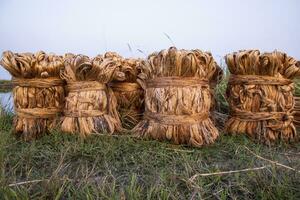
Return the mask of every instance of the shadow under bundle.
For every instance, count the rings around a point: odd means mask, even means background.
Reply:
[[[120,71],[124,73],[126,79],[122,80],[118,80],[112,81],[109,85],[112,89],[117,99],[118,104],[117,108],[122,122],[122,126],[126,129],[132,129],[140,120],[142,116],[144,105],[143,106],[144,95],[144,91],[141,87],[137,82],[138,66],[141,60],[139,59],[127,58],[125,59],[118,55],[110,53],[106,53],[104,57],[114,57],[121,62]]]
[[[269,53],[260,54],[259,50],[250,50],[246,51],[241,51],[230,54],[226,56],[226,62],[231,74],[230,76],[226,94],[230,109],[230,118],[226,124],[226,129],[229,134],[241,134],[245,133],[249,136],[263,143],[270,144],[280,140],[285,141],[295,141],[297,138],[296,130],[293,124],[293,111],[295,103],[293,96],[294,89],[294,85],[291,79],[299,75],[299,69],[296,65],[296,61],[292,58],[283,53],[276,51]]]
[[[13,77],[12,81],[14,86],[13,91],[14,108],[16,115],[14,118],[13,127],[13,133],[27,141],[38,138],[44,134],[49,133],[49,130],[57,126],[59,117],[61,114],[64,103],[65,92],[64,91],[64,83],[59,76],[60,71],[63,67],[63,61],[62,57],[52,54],[46,54],[41,51],[35,54],[27,53],[13,53],[9,51],[3,52],[3,57],[1,61],[1,64]]]
[[[83,55],[74,55],[70,54],[65,56],[65,67],[61,74],[61,78],[67,82],[66,88],[67,92],[66,100],[61,128],[63,132],[72,133],[79,133],[82,138],[94,133],[107,132],[111,134],[117,131],[121,131],[121,123],[116,109],[117,101],[111,89],[106,85],[116,78],[118,79],[125,78],[123,73],[119,71],[120,63],[113,59],[109,58],[104,58],[101,54],[92,59]]]
[[[219,135],[216,128],[209,117],[212,100],[212,97],[209,82],[215,72],[217,66],[211,55],[199,50],[177,50],[174,46],[167,50],[163,50],[158,53],[154,53],[148,56],[148,60],[142,62],[140,66],[141,72],[138,76],[138,81],[145,91],[145,106],[144,119],[132,130],[140,137],[152,138],[163,141],[168,140],[176,144],[186,144],[198,147],[213,143]]]

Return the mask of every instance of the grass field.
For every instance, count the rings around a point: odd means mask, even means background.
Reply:
[[[9,133],[13,117],[9,114],[0,118],[1,135],[0,146],[0,199],[300,199],[300,173],[293,170],[300,170],[300,145],[271,147],[256,144],[244,137],[237,137],[221,136],[217,143],[209,147],[204,147],[200,149],[190,148],[152,141],[144,141],[126,136],[113,137],[107,136],[96,136],[83,140],[74,136],[66,135],[55,132],[39,140],[30,143],[17,140]],[[294,169],[288,169],[259,158],[255,154],[288,166]],[[227,174],[220,175],[208,174],[217,172],[226,172]],[[227,171],[247,169],[250,171],[232,172]]]
[[[66,135],[55,131],[51,134],[33,142],[23,142],[13,137],[10,133],[12,121],[12,114],[6,112],[0,119],[0,199],[137,199],[277,199],[300,199],[300,144],[288,145],[281,144],[275,147],[270,147],[255,143],[243,136],[234,137],[222,135],[214,145],[198,149],[151,141],[140,140],[127,136],[109,136],[105,135],[93,136],[85,140],[71,135]],[[223,94],[226,88],[225,82],[217,86],[218,111],[227,112],[228,108]]]

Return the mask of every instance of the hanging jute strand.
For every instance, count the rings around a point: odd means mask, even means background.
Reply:
[[[209,111],[211,107],[212,94],[209,83],[211,78],[215,73],[217,65],[210,54],[199,50],[177,50],[174,46],[167,50],[163,50],[149,55],[147,61],[142,61],[139,69],[141,72],[138,76],[138,81],[145,91],[145,112],[143,120],[133,129],[136,136],[140,137],[156,139],[162,141],[167,140],[176,144],[185,144],[197,147],[213,143],[219,135],[217,130],[209,117]]]
[[[260,54],[259,50],[251,50],[247,51],[240,51],[226,56],[226,63],[231,74],[228,84],[226,94],[230,110],[230,117],[226,124],[226,129],[229,134],[246,134],[255,139],[266,144],[270,144],[280,140],[288,142],[297,140],[297,135],[296,130],[293,124],[294,114],[293,110],[295,103],[293,96],[294,89],[294,85],[291,78],[300,75],[299,68],[295,65],[297,61],[283,53],[276,51],[269,53]]]
[[[3,53],[1,64],[13,77],[12,81],[14,86],[12,94],[13,94],[14,106],[16,114],[13,123],[13,133],[25,140],[30,140],[35,139],[45,134],[50,133],[50,130],[58,127],[60,115],[61,115],[65,97],[64,85],[65,83],[60,79],[59,74],[60,70],[64,67],[62,57],[52,54],[47,54],[41,51],[34,54],[30,53],[15,53],[8,51]]]

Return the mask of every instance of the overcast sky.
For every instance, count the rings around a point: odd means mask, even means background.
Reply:
[[[300,60],[300,0],[294,0],[180,0],[60,0],[0,0],[0,51],[9,50],[17,52],[35,52],[39,50],[61,54],[68,52],[80,53],[92,56],[109,51],[115,51],[124,56],[144,57],[146,54],[175,45],[179,48],[192,49],[196,48],[211,51],[218,62],[226,54],[241,49],[259,49],[263,51],[270,51],[276,49],[283,51]],[[7,79],[11,77],[1,67],[0,72],[0,79]]]

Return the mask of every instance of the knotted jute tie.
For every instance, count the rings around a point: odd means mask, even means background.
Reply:
[[[271,85],[275,86],[277,85],[279,86],[293,84],[293,80],[287,79],[280,77],[265,76],[255,75],[230,75],[229,82],[229,84],[236,85]],[[293,118],[293,112],[288,111],[286,112],[257,112],[245,111],[235,108],[234,107],[230,113],[231,115],[232,116],[239,119],[243,121],[261,121],[274,119],[273,120],[283,121],[292,120]]]
[[[50,108],[15,108],[15,112],[17,116],[22,118],[43,119],[47,119],[54,118],[60,115],[62,111],[62,108],[57,108],[54,107]],[[13,85],[16,86],[22,87],[43,88],[48,88],[58,86],[62,86],[64,85],[64,81],[58,78],[53,77],[45,78],[33,78],[29,79],[23,78],[15,78],[15,76],[12,80]]]
[[[229,80],[229,84],[240,85],[244,85],[242,84],[249,85],[288,85],[292,83],[293,83],[293,81],[289,79],[287,79],[280,77],[267,76],[255,75],[235,75],[231,74]]]
[[[195,124],[200,122],[208,118],[210,113],[206,110],[200,113],[188,114],[183,114],[179,115],[173,114],[168,114],[154,113],[146,110],[145,114],[144,115],[144,119],[152,120],[158,123],[173,125]],[[156,77],[158,78],[151,79],[146,82],[146,88],[160,88],[173,87],[177,88],[192,87],[209,87],[209,82],[205,79],[201,79],[193,77]]]
[[[23,78],[13,78],[12,81],[13,85],[22,87],[26,87],[43,88],[47,88],[57,86],[62,86],[64,85],[64,81],[58,78],[52,77],[48,78],[33,78],[29,79]]]
[[[106,90],[107,88],[106,84],[98,82],[99,81],[80,81],[76,82],[68,82],[67,87],[66,87],[68,92],[70,93],[74,93],[88,91],[93,91]],[[66,110],[65,108],[64,112],[64,116],[69,117],[96,117],[101,116],[107,113],[106,111],[94,110],[78,110],[80,109],[74,110]]]

